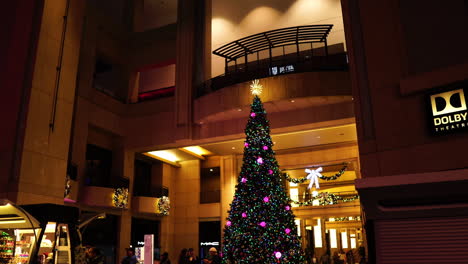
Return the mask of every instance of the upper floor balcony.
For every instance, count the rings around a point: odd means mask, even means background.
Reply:
[[[332,24],[325,24],[323,25],[314,25],[291,27],[273,30],[256,34],[239,39],[224,45],[213,51],[213,54],[223,57],[225,62],[224,73],[207,81],[200,86],[197,91],[197,96],[201,96],[228,86],[248,81],[253,79],[257,79],[286,74],[319,71],[347,71],[348,67],[346,54],[342,43],[328,46],[327,38],[333,26]]]

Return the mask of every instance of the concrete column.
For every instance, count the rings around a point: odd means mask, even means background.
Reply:
[[[117,245],[117,254],[119,263],[126,255],[125,248],[129,248],[131,237],[131,223],[132,219],[131,206],[132,202],[131,199],[133,195],[134,171],[134,161],[135,157],[134,152],[121,150],[123,151],[115,154],[122,156],[123,164],[123,176],[129,178],[130,182],[129,187],[129,193],[128,208],[122,211],[119,223],[119,239]]]
[[[0,118],[2,121],[2,128],[0,132],[0,180],[0,197],[7,198],[16,203],[17,182],[19,175],[19,171],[21,164],[21,153],[23,144],[29,98],[31,91],[33,73],[41,23],[44,1],[9,1],[3,3],[0,10],[2,42],[0,44],[0,88],[3,100],[0,106]]]
[[[174,262],[178,253],[174,247],[175,225],[175,201],[176,197],[175,195],[176,173],[176,168],[170,165],[163,163],[163,170],[162,185],[169,189],[169,197],[171,205],[170,211],[168,216],[162,217],[161,222],[160,232],[161,250],[169,253],[170,257]]]
[[[19,180],[19,187],[18,203],[34,203],[38,202],[63,203],[64,185],[69,153],[69,146],[75,93],[76,77],[77,73],[85,7],[85,2],[77,0],[61,1],[46,0],[44,6],[32,84],[22,155],[22,161]],[[61,37],[64,32],[64,39]]]
[[[223,237],[223,232],[222,232],[226,222],[226,218],[228,217],[228,210],[230,209],[230,205],[233,199],[235,191],[235,186],[237,182],[238,173],[237,168],[237,160],[235,155],[228,156],[223,156],[221,159],[221,203],[221,233]]]
[[[172,256],[176,256],[182,248],[193,248],[198,252],[199,247],[198,243],[199,239],[199,229],[200,183],[200,160],[192,160],[188,161],[180,162],[181,168],[176,169],[175,180],[176,178],[176,185],[174,186],[175,194],[174,213],[175,219],[174,230],[176,231],[174,237],[174,246]]]

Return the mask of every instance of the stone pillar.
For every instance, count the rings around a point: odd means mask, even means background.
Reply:
[[[199,245],[199,220],[200,214],[199,210],[200,200],[200,160],[191,160],[189,161],[180,162],[181,167],[176,170],[175,178],[177,183],[173,189],[175,190],[174,197],[175,195],[174,210],[174,215],[175,219],[174,230],[176,231],[174,237],[174,246],[172,256],[177,256],[178,252],[183,248],[194,248],[198,253]]]
[[[135,157],[134,152],[121,150],[123,151],[116,152],[116,156],[122,156],[123,164],[123,176],[129,179],[129,193],[128,208],[123,210],[120,218],[119,225],[119,237],[117,245],[117,255],[119,263],[126,255],[125,248],[129,247],[131,239],[131,223],[132,219],[131,206],[132,202],[131,199],[133,196],[134,170],[134,161]]]
[[[231,155],[229,156],[223,156],[221,160],[221,205],[221,234],[223,237],[223,229],[226,223],[226,219],[228,216],[228,210],[230,209],[230,205],[233,199],[235,191],[235,186],[237,182],[238,173],[237,166],[237,160],[235,155]]]
[[[211,0],[202,0],[192,1],[178,0],[178,12],[176,62],[177,67],[176,74],[176,90],[175,94],[176,102],[176,117],[177,139],[182,140],[191,139],[192,133],[192,103],[197,87],[210,75],[206,71],[206,65],[210,65],[210,57],[206,52],[209,45],[211,50],[211,28],[206,27],[212,24],[206,24],[209,20],[211,23]]]
[[[44,1],[31,1],[19,0],[3,2],[0,11],[1,29],[2,39],[0,46],[0,87],[3,101],[0,104],[0,118],[2,121],[2,128],[0,132],[0,182],[0,197],[7,198],[16,203],[16,196],[17,184],[21,162],[21,154],[23,143],[27,112],[32,83],[33,71],[34,68],[44,3]]]
[[[170,257],[174,262],[179,253],[174,247],[174,240],[175,232],[174,228],[175,216],[175,205],[176,197],[175,193],[176,175],[176,168],[163,162],[162,185],[169,189],[169,197],[171,205],[170,211],[168,216],[163,216],[161,220],[160,235],[161,246],[161,250],[169,252]]]
[[[18,203],[63,203],[64,186],[69,153],[69,147],[75,95],[75,89],[85,7],[86,2],[78,0],[60,1],[46,0],[44,6],[32,84],[31,94],[28,111],[19,181],[19,187]]]

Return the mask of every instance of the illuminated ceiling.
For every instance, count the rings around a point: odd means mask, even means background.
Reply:
[[[272,135],[272,139],[274,143],[273,149],[276,151],[289,150],[307,147],[332,144],[350,142],[355,142],[357,139],[355,123],[343,125],[288,133],[276,134]],[[190,146],[182,148],[177,148],[148,152],[144,154],[175,166],[179,166],[177,162],[198,159],[204,159],[205,156],[216,155],[223,155],[242,154],[244,146],[244,138],[241,139],[205,144],[198,146]]]

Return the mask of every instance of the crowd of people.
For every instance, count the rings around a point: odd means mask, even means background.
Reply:
[[[218,255],[217,248],[213,247],[209,249],[209,253],[208,256],[201,261],[199,257],[195,255],[194,249],[193,248],[185,249],[187,248],[182,249],[180,255],[179,254],[179,259],[177,264],[201,264],[199,263],[208,264],[219,264],[221,263],[221,259]]]
[[[306,250],[306,257],[309,264],[353,264],[357,263],[362,264],[366,264],[364,248],[360,247],[356,251],[350,250],[346,253],[342,250],[340,251],[336,251],[331,255],[329,250],[318,259],[311,251]],[[201,260],[195,253],[194,249],[192,248],[187,249],[185,248],[181,250],[177,264],[220,264],[221,260],[215,247],[209,248],[209,254]],[[85,250],[85,258],[82,264],[107,264],[105,257],[97,247],[87,247]],[[132,248],[126,248],[126,256],[122,259],[121,264],[137,264],[140,262],[135,255],[135,250]],[[168,253],[164,252],[161,256],[159,263],[162,264],[171,264]]]

